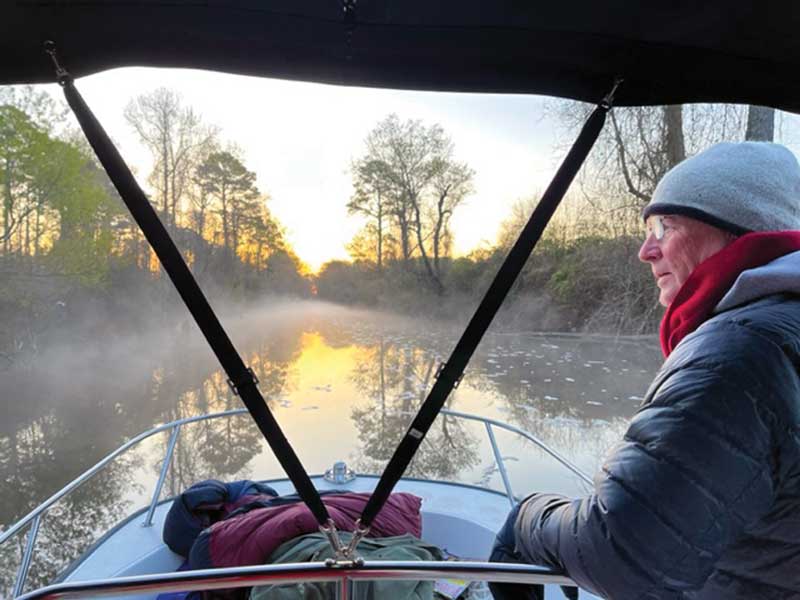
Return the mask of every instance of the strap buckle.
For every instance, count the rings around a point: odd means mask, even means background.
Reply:
[[[232,392],[236,396],[240,396],[239,389],[243,386],[252,383],[256,385],[259,385],[259,380],[256,375],[252,368],[248,367],[246,373],[249,377],[245,376],[245,377],[235,382],[232,378],[227,378],[227,383]]]
[[[613,87],[600,102],[599,105],[602,108],[607,111],[611,109],[613,105],[615,95],[617,90],[624,81],[624,78],[617,77],[614,81]]]
[[[327,537],[335,556],[325,561],[326,566],[334,568],[337,567],[359,567],[364,565],[364,559],[357,555],[357,546],[370,530],[370,527],[362,527],[360,518],[356,523],[356,528],[347,546],[343,545],[335,524],[333,520],[329,519],[326,525],[319,527],[319,530]]]
[[[52,40],[48,40],[43,43],[44,50],[49,56],[55,68],[56,77],[59,84],[63,87],[66,83],[72,79],[70,74],[66,69],[62,67],[58,59],[56,45]]]
[[[441,363],[438,368],[434,376],[434,378],[438,380],[447,366],[447,363]],[[456,389],[459,387],[460,383],[464,375],[463,371],[455,380],[452,386],[452,389]]]

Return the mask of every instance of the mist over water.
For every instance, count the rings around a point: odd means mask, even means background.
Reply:
[[[181,316],[157,327],[122,335],[73,327],[64,339],[38,355],[35,361],[0,372],[2,419],[0,423],[0,526],[7,527],[125,441],[155,425],[186,417],[241,407],[210,349],[189,317]],[[462,332],[456,326],[313,302],[274,302],[244,308],[222,307],[221,320],[243,358],[259,377],[261,392],[309,473],[321,473],[336,460],[345,460],[360,473],[380,473]],[[591,474],[624,430],[629,417],[635,412],[661,360],[656,338],[589,337],[524,333],[489,333],[475,354],[458,389],[450,395],[447,408],[494,418],[531,432]],[[49,511],[41,529],[29,580],[32,587],[46,583],[116,522],[149,502],[167,444],[168,434],[159,434],[113,462],[111,466]],[[192,424],[182,429],[162,497],[173,496],[200,479],[276,478],[284,476],[255,426],[247,415]],[[482,424],[439,417],[406,475],[458,481],[503,489]],[[496,433],[517,496],[536,490],[578,494],[584,491],[577,478],[533,445],[510,434]],[[0,594],[8,595],[24,541],[24,532],[0,548]]]

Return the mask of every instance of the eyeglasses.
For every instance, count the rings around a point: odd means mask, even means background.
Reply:
[[[647,237],[653,234],[656,240],[660,241],[664,238],[667,228],[664,223],[665,215],[652,215],[647,218],[645,222]]]

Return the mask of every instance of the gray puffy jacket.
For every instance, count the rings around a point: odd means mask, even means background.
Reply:
[[[707,321],[679,344],[658,373],[622,441],[611,451],[595,478],[595,494],[577,500],[549,494],[536,494],[525,501],[515,522],[516,548],[527,561],[563,569],[581,586],[612,600],[651,599],[747,600],[800,598],[800,316],[800,297],[779,293],[724,312]]]

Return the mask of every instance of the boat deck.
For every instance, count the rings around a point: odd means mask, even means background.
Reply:
[[[410,492],[422,498],[423,538],[457,556],[472,560],[485,560],[488,556],[495,532],[502,525],[509,510],[509,503],[505,495],[471,486],[419,480],[404,479],[399,482],[395,491]],[[152,526],[143,526],[146,510],[142,509],[109,532],[91,548],[77,565],[73,565],[61,581],[74,581],[177,570],[183,559],[166,548],[161,538],[164,520],[173,501],[169,500],[160,503],[155,509]],[[318,490],[339,489],[357,492],[371,492],[377,481],[377,476],[360,476],[348,483],[335,485],[327,482],[320,475],[311,478]],[[282,495],[295,492],[290,481],[283,479],[266,482]]]
[[[497,530],[502,526],[509,509],[509,501],[504,494],[468,485],[411,479],[402,479],[394,491],[408,492],[422,497],[423,538],[452,554],[467,560],[482,561],[487,559]],[[143,508],[110,531],[89,550],[79,562],[71,567],[60,580],[65,583],[160,573],[175,571],[184,559],[168,549],[161,538],[164,520],[172,503],[172,499],[160,502],[154,511],[152,525],[144,526],[147,510]],[[360,476],[345,484],[333,484],[315,475],[312,480],[318,490],[340,489],[357,492],[371,492],[378,480],[376,476]],[[295,492],[291,482],[285,479],[265,481],[282,495]],[[564,597],[557,585],[547,585],[546,600]],[[125,598],[154,598],[154,595],[126,595]],[[581,598],[592,599],[592,595],[582,592]]]

